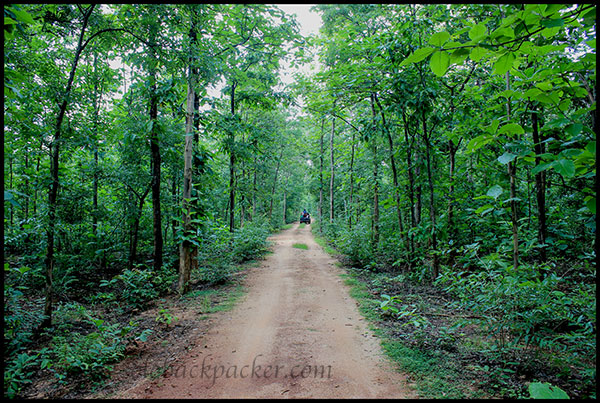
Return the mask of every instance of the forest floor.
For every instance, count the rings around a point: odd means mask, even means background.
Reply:
[[[349,288],[340,276],[344,272],[329,255],[315,242],[309,226],[295,225],[272,236],[273,252],[257,265],[246,270],[242,282],[246,292],[231,310],[217,312],[185,334],[162,343],[164,348],[150,347],[146,354],[131,356],[115,368],[110,382],[114,387],[104,388],[92,397],[131,398],[306,398],[408,398],[417,397],[406,376],[396,370],[393,363],[384,356],[379,342],[358,310],[356,301],[349,296]],[[192,309],[186,315],[195,315]]]

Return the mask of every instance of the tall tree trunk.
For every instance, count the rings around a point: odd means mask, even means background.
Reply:
[[[273,220],[272,219],[273,204],[278,177],[278,175],[282,158],[284,146],[283,147],[283,143],[280,148],[280,152],[276,167],[275,173],[271,190],[270,204],[269,211],[269,221]]]
[[[415,229],[416,225],[415,203],[414,196],[414,180],[412,158],[412,141],[408,138],[413,136],[409,136],[409,130],[408,124],[404,110],[402,114],[404,126],[405,139],[407,150],[407,163],[408,185],[408,192],[409,196],[410,206],[411,229]],[[414,236],[412,233],[409,237],[410,252],[413,254],[415,249],[414,240]]]
[[[394,151],[393,140],[389,129],[387,125],[384,112],[376,94],[374,94],[374,98],[379,108],[382,119],[383,129],[387,136],[389,148],[390,160],[391,167],[393,176],[394,196],[395,198],[398,226],[400,233],[400,238],[404,243],[404,229],[402,217],[402,213],[400,204],[400,200],[397,169],[394,156]]]
[[[335,116],[332,119],[332,126],[330,138],[330,175],[329,198],[329,221],[332,225],[334,218],[334,185],[335,181],[334,178],[335,174],[334,155],[334,146],[335,124]]]
[[[152,44],[149,48],[150,52],[150,76],[151,90],[149,114],[150,120],[152,122],[150,136],[151,166],[151,182],[153,214],[153,234],[154,238],[153,261],[153,268],[156,273],[162,269],[162,259],[163,243],[161,217],[161,202],[160,198],[161,176],[161,160],[158,127],[158,104],[157,81],[157,73],[158,57],[154,49],[158,27],[153,25],[151,29],[149,42]]]
[[[71,69],[59,109],[54,130],[54,138],[51,147],[50,173],[51,179],[51,184],[48,197],[48,218],[47,241],[47,250],[45,260],[46,271],[45,280],[45,295],[44,318],[40,326],[41,329],[51,326],[52,320],[53,277],[54,261],[54,244],[56,217],[56,203],[59,187],[59,162],[62,125],[68,104],[73,83],[78,63],[84,46],[83,41],[89,18],[95,6],[92,4],[84,13],[81,30],[79,36],[78,43],[73,60],[71,65]]]
[[[373,154],[373,179],[374,183],[373,190],[373,201],[372,224],[372,244],[376,255],[379,242],[379,204],[378,200],[379,194],[378,165],[379,166],[376,131],[377,131],[376,114],[374,103],[374,97],[372,93],[370,96],[372,114],[373,134],[370,140],[371,142]]]
[[[354,162],[355,146],[355,137],[356,133],[353,131],[351,143],[351,158],[349,170],[350,178],[349,201],[348,224],[350,230],[352,227],[353,203],[354,184],[353,177]]]
[[[191,198],[191,194],[193,183],[193,166],[194,128],[194,100],[195,96],[194,87],[194,77],[190,68],[188,83],[186,106],[186,124],[184,158],[183,201],[182,199],[183,211],[183,229],[184,239],[180,246],[179,263],[179,267],[178,290],[180,294],[186,293],[189,289],[189,283],[191,275],[192,265],[192,243],[186,238],[192,236],[191,229],[191,211],[192,205]]]
[[[236,190],[235,185],[235,161],[236,163],[234,146],[235,138],[235,134],[232,129],[229,135],[230,135],[230,154],[229,169],[230,181],[229,186],[230,190],[229,195],[229,231],[233,233],[235,226],[235,194]],[[231,117],[235,116],[235,91],[237,83],[233,82],[231,87],[230,102],[230,107]]]
[[[256,149],[254,154],[253,175],[253,185],[252,202],[252,215],[249,221],[253,221],[256,215],[256,205],[257,183],[257,151]]]
[[[319,182],[319,230],[322,235],[323,229],[323,224],[322,226],[323,220],[323,192],[324,184],[323,180],[324,150],[324,123],[326,119],[322,118],[321,126],[320,143],[320,159]]]
[[[432,175],[430,151],[431,146],[430,143],[429,134],[427,130],[425,109],[422,109],[422,119],[423,131],[426,149],[426,154],[427,170],[430,199],[430,218],[432,226],[431,237],[431,244],[433,256],[433,279],[436,279],[439,273],[439,258],[437,248],[436,214],[435,210],[434,189]]]
[[[538,217],[538,241],[540,245],[540,259],[543,263],[547,261],[546,244],[547,229],[546,218],[546,200],[545,196],[546,184],[546,171],[541,171],[535,174],[536,194]],[[534,145],[534,149],[536,154],[535,161],[537,167],[540,163],[542,158],[539,156],[545,152],[543,141],[539,134],[539,127],[537,111],[533,110],[531,115],[532,121],[532,129]]]
[[[285,184],[283,190],[284,188],[283,203],[283,214],[282,225],[286,225],[287,223],[286,217],[287,215],[287,188],[289,180],[289,174],[286,178]]]
[[[507,164],[507,169],[510,180],[510,196],[511,216],[513,239],[513,266],[516,271],[519,263],[518,229],[517,213],[516,194],[516,159]],[[507,121],[510,121],[511,117],[511,113],[510,98],[507,99]],[[506,72],[506,89],[510,91],[510,76],[509,72]]]

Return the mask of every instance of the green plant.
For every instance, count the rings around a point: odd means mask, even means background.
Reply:
[[[112,287],[116,290],[120,291],[120,297],[134,307],[141,308],[148,302],[169,291],[170,285],[176,277],[176,273],[166,273],[168,272],[157,273],[150,269],[146,269],[139,267],[132,270],[125,270],[119,275],[108,281],[103,279],[100,283],[100,287]],[[102,298],[110,300],[115,295],[106,292]]]
[[[391,313],[396,315],[400,312],[398,308],[394,305],[400,302],[401,302],[401,300],[398,296],[394,296],[390,297],[389,295],[383,294],[381,296],[382,300],[380,302],[380,307],[384,312]]]
[[[178,322],[179,318],[173,315],[165,308],[159,310],[158,315],[155,319],[155,321],[161,323],[165,324],[167,328],[174,322]]]
[[[6,366],[4,372],[4,389],[5,397],[14,398],[25,385],[32,382],[31,377],[33,375],[37,357],[36,355],[30,355],[26,353],[20,353],[6,363]]]
[[[291,246],[298,249],[308,250],[308,245],[301,243],[295,243]]]
[[[528,389],[531,399],[569,399],[567,393],[558,387],[546,382],[543,383],[539,382],[533,382],[529,384]]]

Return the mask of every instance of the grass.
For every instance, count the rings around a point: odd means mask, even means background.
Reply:
[[[305,227],[307,225],[304,223],[300,223],[298,228],[301,229]]]
[[[293,223],[289,223],[291,224],[286,224],[281,227],[281,230],[285,230],[289,229],[293,227]]]
[[[303,243],[294,243],[292,246],[295,248],[299,249],[308,250],[308,245],[307,245]]]
[[[323,248],[325,252],[333,256],[340,254],[333,247],[329,246],[329,245],[325,239],[317,235],[316,235],[313,230],[313,235],[316,243]]]

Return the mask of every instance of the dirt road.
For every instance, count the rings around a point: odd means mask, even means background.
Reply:
[[[211,330],[190,350],[187,356],[173,363],[165,375],[153,380],[147,380],[113,397],[122,398],[343,398],[415,398],[415,394],[407,384],[404,376],[394,370],[381,351],[378,341],[371,333],[339,275],[343,271],[335,265],[335,261],[316,244],[308,226],[301,228],[296,223],[293,228],[281,232],[269,239],[274,243],[274,253],[268,256],[259,267],[251,268],[245,280],[248,292],[232,311],[221,313]],[[293,243],[302,243],[308,246],[307,250],[293,248]]]

